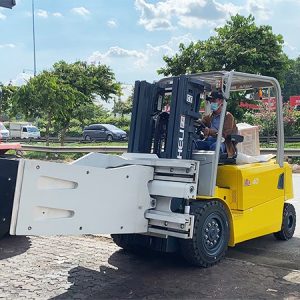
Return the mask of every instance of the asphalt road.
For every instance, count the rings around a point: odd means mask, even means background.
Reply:
[[[227,257],[219,264],[211,268],[201,269],[189,266],[179,256],[163,255],[153,255],[137,256],[127,253],[115,246],[109,238],[98,236],[66,237],[10,237],[0,241],[0,298],[9,299],[201,299],[300,299],[300,222],[299,220],[294,238],[287,242],[281,242],[274,239],[272,235],[267,236],[242,243],[233,248],[229,249]],[[300,174],[293,177],[294,181],[295,198],[293,202],[300,217]]]

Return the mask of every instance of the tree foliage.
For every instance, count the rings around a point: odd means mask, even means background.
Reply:
[[[12,106],[12,99],[14,94],[18,88],[17,87],[12,85],[12,84],[5,85],[1,83],[0,84],[0,115],[3,116],[4,114],[8,116],[11,114]]]
[[[114,114],[114,115],[118,114],[121,115],[122,118],[123,116],[131,113],[132,105],[132,95],[128,97],[126,101],[123,101],[119,98],[116,102],[115,100],[114,105],[112,111]]]
[[[158,73],[166,76],[217,70],[233,70],[250,73],[259,73],[269,76],[273,76],[281,80],[288,65],[288,61],[287,57],[283,52],[283,36],[272,33],[272,27],[267,25],[256,26],[254,17],[251,15],[247,17],[237,15],[230,18],[223,27],[215,29],[216,35],[211,37],[207,40],[203,41],[191,42],[187,47],[183,44],[179,44],[179,52],[172,57],[164,56],[164,61],[166,62],[166,66],[158,70]]]
[[[98,97],[106,101],[113,95],[119,95],[121,90],[120,84],[115,81],[115,76],[111,69],[108,66],[99,64],[88,64],[87,62],[79,61],[69,64],[64,61],[60,61],[55,63],[53,67],[53,73],[58,76],[61,82],[69,85],[83,94],[91,101]]]
[[[119,94],[120,89],[120,85],[115,81],[113,72],[107,66],[101,65],[90,65],[84,62],[76,62],[71,64],[61,61],[53,65],[53,69],[49,71],[44,71],[37,76],[30,79],[28,83],[20,88],[13,97],[15,110],[23,112],[26,117],[43,118],[46,120],[46,137],[48,142],[50,126],[55,126],[60,132],[61,142],[63,145],[65,134],[72,119],[82,119],[86,112],[86,108],[94,109],[93,101],[97,96],[104,100],[108,100],[110,96]]]
[[[287,71],[286,72],[284,79],[283,91],[283,96],[286,101],[288,101],[290,96],[296,95],[300,95],[300,55],[298,58],[289,60],[289,67]]]
[[[224,26],[215,29],[216,35],[209,38],[209,40],[192,42],[188,45],[180,44],[178,53],[171,57],[166,56],[162,59],[166,62],[166,66],[158,70],[158,73],[166,76],[183,74],[196,73],[217,70],[233,70],[248,73],[261,74],[276,77],[282,84],[289,65],[287,56],[283,53],[283,36],[272,33],[272,27],[267,25],[256,26],[254,17],[251,15],[247,17],[237,15],[231,17]],[[232,97],[234,101],[228,101],[228,108],[239,121],[244,113],[244,109],[238,107],[238,102],[243,101],[248,101],[245,97],[245,93],[235,93]]]

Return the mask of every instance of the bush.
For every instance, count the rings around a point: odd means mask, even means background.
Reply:
[[[110,124],[114,125],[119,128],[127,132],[128,133],[130,129],[130,118],[128,117],[118,117],[108,116],[110,117],[98,119],[97,122],[97,123]]]
[[[244,114],[243,121],[250,124],[259,126],[260,136],[274,136],[277,130],[276,117],[276,112],[268,110],[265,106],[258,112],[252,113],[248,112]],[[283,123],[284,121],[284,131],[286,136],[292,136],[300,134],[300,112],[294,110],[286,103],[283,108],[284,114]]]

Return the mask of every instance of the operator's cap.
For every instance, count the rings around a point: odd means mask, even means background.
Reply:
[[[217,91],[215,91],[211,92],[211,93],[209,101],[212,99],[224,99],[223,94],[221,92]]]

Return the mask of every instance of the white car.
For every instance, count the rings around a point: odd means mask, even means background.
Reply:
[[[3,139],[8,139],[10,137],[10,133],[4,125],[4,124],[0,122],[0,138]]]

